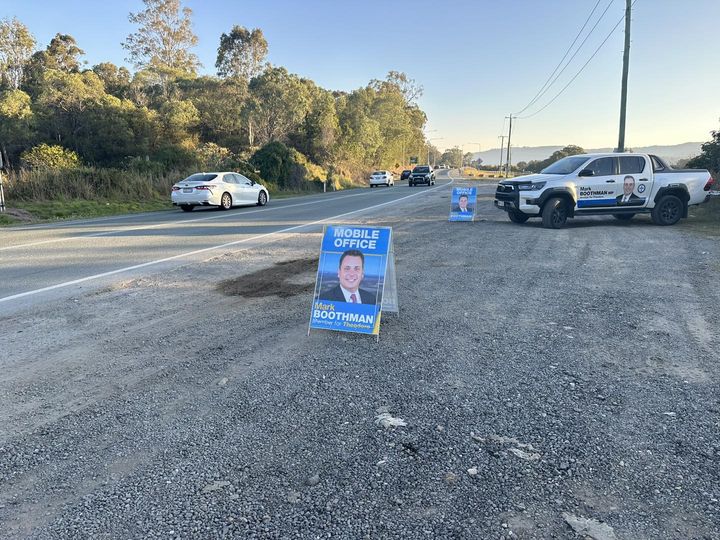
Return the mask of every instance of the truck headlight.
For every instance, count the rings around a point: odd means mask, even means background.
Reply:
[[[542,182],[529,183],[523,184],[518,184],[518,190],[521,191],[536,191],[541,189],[545,186],[546,182],[542,180]]]

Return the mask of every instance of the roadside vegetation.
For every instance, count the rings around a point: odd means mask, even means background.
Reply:
[[[265,62],[269,46],[261,30],[234,25],[219,36],[202,36],[219,40],[215,76],[198,76],[199,61],[192,51],[199,38],[191,31],[192,12],[178,1],[143,0],[145,9],[128,16],[137,29],[123,43],[135,71],[106,62],[84,69],[82,45],[61,29],[45,48],[38,48],[32,32],[17,19],[0,20],[0,148],[5,166],[5,200],[9,208],[23,209],[40,219],[66,217],[63,207],[73,200],[96,204],[76,204],[77,213],[96,208],[145,207],[167,203],[170,184],[196,171],[233,170],[266,184],[274,196],[327,189],[338,190],[363,183],[373,168],[399,170],[408,165],[411,156],[439,155],[422,134],[427,118],[416,102],[423,89],[404,73],[394,71],[351,92],[324,89],[310,80]]]

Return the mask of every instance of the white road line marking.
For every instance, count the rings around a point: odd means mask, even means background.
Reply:
[[[139,230],[151,229],[166,226],[227,218],[239,215],[223,213],[222,214],[206,217],[176,221],[165,222],[152,225],[144,225],[101,232],[46,240],[3,247],[0,248],[0,251],[23,248],[52,243],[89,238],[108,236],[113,234]],[[261,212],[265,212],[321,203],[331,199],[323,199],[307,202],[284,206],[271,207],[244,212],[241,216]],[[361,195],[366,195],[366,193],[356,193],[347,195],[335,197],[331,200],[340,200]]]
[[[420,191],[404,197],[342,214],[304,224],[291,227],[277,231],[214,246],[144,263],[139,264],[94,275],[17,294],[6,297],[0,299],[1,303],[73,285],[154,265],[178,259],[225,248],[236,245],[308,227],[354,214],[371,210],[392,204],[442,188],[451,184],[451,182],[426,190]]]

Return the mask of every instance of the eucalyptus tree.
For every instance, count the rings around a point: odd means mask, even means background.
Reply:
[[[259,75],[263,71],[264,61],[268,52],[268,44],[261,29],[256,28],[251,30],[236,24],[228,34],[223,33],[220,38],[216,64],[217,72],[220,77],[238,78],[247,81]]]
[[[12,89],[18,89],[21,83],[25,67],[33,52],[36,44],[35,39],[26,26],[16,18],[11,19],[5,18],[0,21],[0,70],[3,85]]]
[[[200,63],[196,55],[190,51],[198,42],[197,36],[193,33],[191,19],[192,11],[186,7],[181,9],[180,0],[143,0],[146,9],[136,13],[130,13],[129,18],[130,22],[138,25],[138,30],[128,36],[123,46],[129,53],[129,60],[137,69],[147,71],[155,77],[166,93],[169,81],[179,76],[195,75]]]

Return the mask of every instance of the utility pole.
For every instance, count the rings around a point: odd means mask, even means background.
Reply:
[[[501,139],[500,158],[498,170],[499,176],[503,175],[502,174],[503,157],[504,143],[505,136],[503,135],[497,137]]]
[[[621,94],[620,120],[619,135],[617,152],[625,152],[625,133],[626,115],[627,93],[627,85],[629,65],[630,34],[631,16],[631,0],[626,0],[625,21],[625,39],[623,59],[623,68]]]
[[[512,113],[509,117],[509,129],[508,138],[506,164],[506,173],[505,177],[507,178],[510,174],[511,160],[511,156],[510,152],[511,142],[512,122],[513,118]]]

